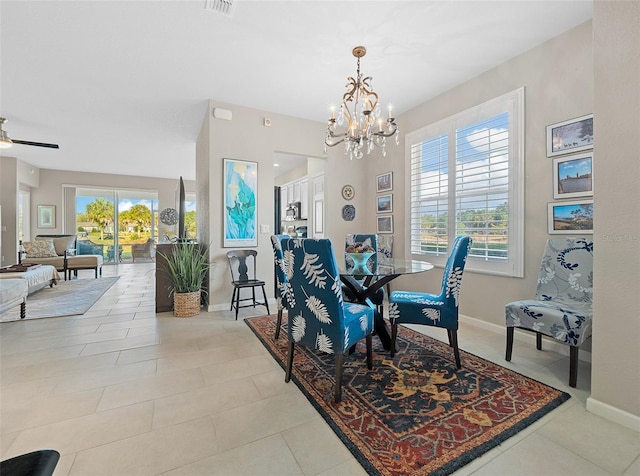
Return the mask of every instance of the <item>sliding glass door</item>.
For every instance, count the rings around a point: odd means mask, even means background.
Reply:
[[[76,188],[76,226],[78,241],[78,253],[83,254],[102,254],[106,264],[115,264],[125,262],[134,262],[134,250],[145,247],[153,249],[152,244],[157,241],[158,198],[156,192],[128,190],[114,190],[90,188]],[[148,260],[153,258],[153,252],[138,255]]]

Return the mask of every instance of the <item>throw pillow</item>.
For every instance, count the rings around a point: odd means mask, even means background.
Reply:
[[[53,238],[54,247],[58,256],[64,256],[65,250],[73,249],[75,246],[75,242],[76,238],[73,234],[69,236],[65,236],[56,238]]]
[[[58,256],[55,249],[52,239],[38,239],[31,242],[23,242],[24,248],[27,254],[27,258],[37,258],[56,257]]]

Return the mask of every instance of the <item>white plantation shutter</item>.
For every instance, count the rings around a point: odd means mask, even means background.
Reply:
[[[409,158],[408,177],[410,203],[408,207],[409,248],[412,259],[422,259],[443,265],[449,252],[449,246],[456,235],[467,234],[474,238],[467,265],[468,269],[513,276],[523,276],[523,169],[524,91],[520,89],[407,135],[407,151]]]

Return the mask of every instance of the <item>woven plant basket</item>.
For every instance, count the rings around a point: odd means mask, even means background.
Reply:
[[[199,289],[198,291],[186,293],[174,293],[173,302],[174,300],[174,317],[191,317],[200,314],[200,308],[201,292]]]

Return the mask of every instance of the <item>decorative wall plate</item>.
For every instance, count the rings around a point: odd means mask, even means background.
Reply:
[[[345,205],[342,209],[342,218],[346,221],[353,221],[355,217],[356,211],[355,207],[352,205]]]
[[[178,215],[177,211],[173,208],[166,208],[161,211],[159,216],[162,223],[168,225],[175,225],[178,220]]]
[[[350,200],[354,197],[355,193],[354,188],[350,185],[344,185],[342,189],[342,197],[346,200]]]

